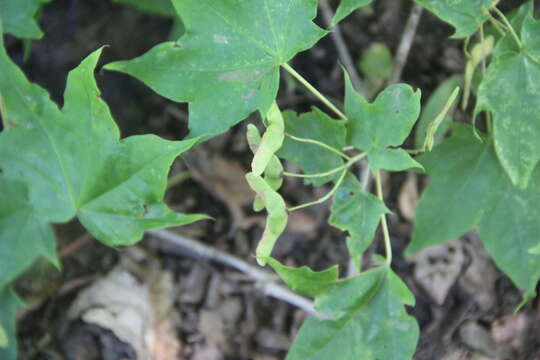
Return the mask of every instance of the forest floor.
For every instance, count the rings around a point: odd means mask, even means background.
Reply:
[[[282,360],[306,314],[303,309],[269,295],[268,281],[257,275],[253,252],[264,226],[264,218],[250,210],[253,194],[243,179],[252,158],[244,136],[246,122],[193,150],[174,164],[170,177],[176,179],[167,192],[166,201],[176,211],[206,213],[215,219],[168,231],[207,246],[198,252],[158,233],[149,233],[141,243],[131,248],[111,249],[92,239],[77,222],[56,226],[63,268],[61,273],[40,261],[16,285],[28,305],[18,316],[21,359],[119,360],[136,358],[211,360]],[[540,301],[530,301],[517,315],[513,312],[522,295],[495,266],[473,232],[449,244],[427,249],[410,260],[403,257],[403,250],[409,240],[413,226],[415,204],[427,180],[420,174],[399,173],[384,177],[386,201],[392,212],[389,223],[394,253],[394,269],[413,291],[417,300],[416,307],[408,309],[421,325],[421,338],[415,359],[484,359],[540,359]],[[100,64],[139,56],[156,44],[168,40],[173,21],[104,0],[56,0],[46,6],[40,19],[46,37],[31,43],[29,57],[24,61],[23,42],[10,38],[7,43],[9,53],[32,80],[47,89],[60,105],[67,73],[94,49],[108,44]],[[151,133],[170,139],[181,139],[187,132],[187,107],[164,99],[136,80],[121,74],[103,71],[96,74],[99,85],[124,136]],[[273,254],[285,264],[322,269],[337,263],[345,273],[348,265],[344,234],[326,224],[330,206],[326,203],[294,213]],[[452,29],[424,11],[400,80],[422,90],[424,103],[443,80],[463,72],[465,61],[460,41],[449,39]],[[413,4],[408,0],[379,0],[368,10],[358,11],[343,22],[341,30],[352,59],[356,63],[373,43],[384,43],[395,55]],[[298,55],[293,64],[319,90],[339,102],[343,100],[343,84],[336,44],[329,35],[311,50]],[[282,107],[306,112],[316,101],[284,76],[284,86],[277,101]],[[282,191],[287,203],[296,204],[319,198],[328,189],[316,190],[294,179],[286,181]],[[250,265],[252,270],[240,271],[227,262],[227,253]],[[377,234],[368,254],[382,253],[381,233]],[[521,1],[501,1],[502,9],[511,9]],[[467,114],[457,112],[457,121],[470,121]],[[88,311],[100,307],[101,313]],[[258,122],[255,114],[249,121]]]

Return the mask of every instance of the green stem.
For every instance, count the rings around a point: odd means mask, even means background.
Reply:
[[[167,189],[169,189],[183,182],[191,177],[191,175],[189,171],[182,171],[184,172],[180,172],[169,178],[167,185]]]
[[[388,226],[386,218],[386,214],[381,214],[381,224],[384,238],[384,242],[386,258],[386,265],[390,266],[392,259],[392,254],[391,241],[389,233]],[[377,195],[380,200],[384,203],[384,197],[382,187],[381,175],[380,171],[376,173],[376,183]]]
[[[490,111],[486,112],[486,127],[488,134],[492,134],[492,119]],[[483,52],[482,57],[482,78],[485,78],[485,75],[487,70],[486,57],[486,56]],[[481,41],[484,45],[485,37],[483,24],[480,28]],[[482,47],[482,51],[486,50],[485,49],[483,45]]]
[[[489,19],[491,23],[499,33],[501,36],[505,36],[507,31],[510,31],[506,26],[495,18],[489,13],[488,12],[489,18]]]
[[[286,133],[284,135],[296,141],[301,142],[313,144],[319,146],[335,153],[346,160],[350,160],[350,157],[345,154],[337,149],[334,148],[322,142],[316,140],[305,138],[296,137],[296,136]]]
[[[362,153],[350,158],[348,162],[338,167],[323,173],[309,174],[300,174],[285,172],[282,174],[285,176],[303,178],[317,178],[329,176],[338,172],[342,170],[347,169],[354,164],[359,161],[363,159],[368,153]]]
[[[463,50],[462,48],[464,55],[465,53],[466,58],[469,59],[472,57],[471,54],[468,49],[470,42],[470,37],[466,37],[463,44]]]
[[[498,15],[509,30],[511,33],[520,49],[522,48],[522,44],[515,30],[509,21],[506,17],[497,7],[493,7],[492,10],[493,11]]]
[[[331,191],[321,198],[312,202],[307,203],[293,207],[288,209],[290,212],[302,209],[311,206],[315,205],[320,204],[328,200],[337,190],[343,181],[345,176],[347,173],[347,169],[345,169],[342,173],[337,181]]]
[[[348,118],[333,104],[322,94],[305,79],[289,65],[286,62],[280,65],[310,91],[323,103],[344,121],[348,122]]]

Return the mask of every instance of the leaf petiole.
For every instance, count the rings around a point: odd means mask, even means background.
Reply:
[[[501,19],[512,35],[513,37],[520,49],[523,47],[522,43],[519,38],[515,30],[508,19],[507,18],[497,7],[493,7],[491,10],[497,14]]]
[[[323,103],[336,114],[340,118],[348,123],[348,118],[333,104],[322,94],[295,70],[287,63],[284,63],[280,65],[303,85],[319,99]]]
[[[386,262],[387,266],[390,266],[392,259],[392,254],[391,241],[389,233],[388,226],[386,218],[386,214],[383,213],[381,216],[381,225],[383,233],[385,250],[386,258]],[[376,183],[377,197],[384,203],[384,197],[382,187],[381,175],[380,171],[376,173]]]
[[[347,169],[354,164],[362,159],[367,156],[367,153],[361,153],[351,158],[344,164],[338,167],[323,173],[309,174],[299,174],[287,172],[282,173],[285,176],[303,178],[317,178],[329,176],[334,174],[342,170]]]
[[[493,16],[492,14],[488,12],[490,22],[499,33],[501,36],[505,36],[508,31],[510,31],[507,27],[507,26],[502,23],[494,17]]]
[[[341,157],[348,161],[348,160],[352,159],[350,157],[337,149],[334,148],[322,142],[316,140],[305,138],[296,137],[296,136],[286,133],[285,134],[285,135],[293,140],[300,142],[308,143],[316,145],[326,149],[337,154]]]
[[[337,190],[343,181],[347,173],[347,169],[344,169],[338,180],[336,182],[333,188],[324,196],[317,200],[290,208],[287,210],[290,212],[302,209],[311,206],[315,205],[320,204],[328,200]]]

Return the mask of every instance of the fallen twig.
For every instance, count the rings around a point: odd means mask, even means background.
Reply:
[[[349,75],[351,79],[354,88],[363,95],[365,95],[365,91],[362,80],[357,71],[349,51],[342,35],[339,25],[335,25],[331,30],[331,37],[334,42],[339,54],[339,58]],[[326,26],[330,27],[331,22],[334,15],[332,10],[326,0],[322,0],[320,3],[320,8]]]
[[[394,84],[400,81],[404,68],[406,64],[417,29],[423,10],[421,6],[415,3],[412,8],[403,33],[395,58],[393,71],[388,81],[388,85]]]
[[[322,319],[329,319],[329,317],[316,311],[312,302],[308,299],[298,295],[281,285],[275,283],[277,277],[273,274],[248,263],[234,256],[222,251],[203,244],[198,241],[167,230],[151,230],[146,233],[171,245],[180,247],[186,252],[200,258],[211,260],[236,269],[248,275],[253,279],[258,282],[258,287],[267,295],[286,302],[302,309],[311,315],[315,316]]]

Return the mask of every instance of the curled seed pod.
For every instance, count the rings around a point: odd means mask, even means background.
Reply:
[[[254,158],[252,162],[252,171],[254,174],[261,175],[263,174],[275,153],[281,148],[284,140],[284,120],[280,110],[275,101],[267,115],[267,121],[268,125],[265,134],[263,135],[259,145],[255,152]]]
[[[264,172],[264,179],[273,190],[277,190],[283,185],[283,167],[278,157],[273,154],[268,163]],[[253,124],[249,124],[247,128],[247,140],[250,148],[255,155],[260,146],[262,139],[258,130]],[[264,209],[264,203],[257,195],[253,205],[254,211],[260,211]]]
[[[288,216],[284,200],[261,176],[254,173],[247,173],[246,179],[251,188],[255,191],[264,204],[268,212],[267,220],[264,232],[256,250],[257,261],[261,265],[265,265],[264,257],[270,256],[273,248],[278,238],[285,229],[288,220]]]

